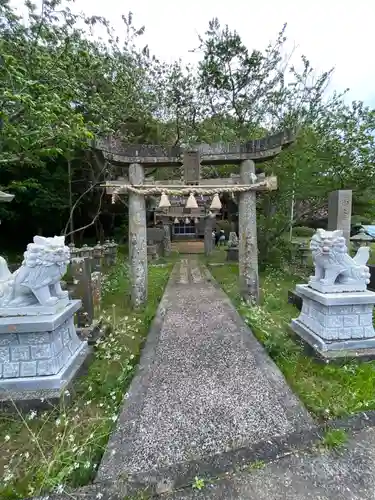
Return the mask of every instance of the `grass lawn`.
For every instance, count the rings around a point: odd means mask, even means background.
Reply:
[[[301,345],[291,338],[288,326],[292,318],[298,317],[299,312],[295,307],[287,303],[287,293],[289,289],[293,289],[296,283],[304,282],[300,277],[294,276],[278,269],[269,269],[260,276],[262,297],[260,307],[250,307],[242,303],[239,296],[238,279],[238,264],[227,263],[222,266],[210,266],[210,271],[229,296],[253,332],[283,373],[289,384],[305,405],[318,419],[327,419],[350,414],[364,410],[375,409],[375,362],[349,362],[345,365],[327,364],[316,362],[305,354]],[[214,261],[218,262],[220,258],[220,250],[213,257]]]
[[[102,317],[106,323],[112,324],[112,332],[98,343],[94,360],[90,366],[87,375],[82,377],[77,383],[77,392],[72,404],[38,413],[32,411],[27,414],[10,415],[0,414],[0,498],[4,500],[22,498],[54,490],[63,491],[65,485],[76,486],[87,484],[94,476],[110,434],[116,421],[122,401],[133,375],[138,359],[141,347],[166,285],[172,265],[169,261],[165,267],[149,266],[148,300],[146,308],[136,312],[132,311],[129,304],[129,280],[127,267],[122,258],[103,283]]]

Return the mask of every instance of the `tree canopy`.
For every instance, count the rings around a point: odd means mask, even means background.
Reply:
[[[318,74],[306,56],[301,58],[301,70],[291,64],[292,56],[285,51],[287,29],[285,25],[264,50],[247,48],[238,33],[214,18],[209,24],[207,31],[199,37],[196,49],[200,56],[198,67],[194,68],[177,61],[170,66],[152,55],[152,47],[141,47],[140,43],[144,28],[136,29],[131,14],[123,16],[123,43],[105,18],[74,13],[70,0],[43,0],[41,8],[26,0],[27,19],[19,17],[8,0],[0,0],[0,188],[16,194],[15,202],[0,206],[3,234],[9,234],[14,226],[22,226],[21,243],[36,232],[59,233],[66,227],[73,205],[75,209],[70,229],[87,225],[99,231],[104,227],[111,232],[124,215],[123,207],[111,207],[97,185],[109,174],[110,165],[103,166],[90,148],[90,139],[113,132],[129,143],[149,142],[185,145],[189,143],[248,140],[292,126],[298,130],[297,143],[264,166],[265,170],[278,174],[280,190],[260,198],[260,232],[266,233],[264,250],[288,228],[291,198],[296,199],[295,223],[325,204],[329,190],[341,188],[354,189],[355,209],[368,218],[375,217],[372,203],[375,153],[374,141],[375,113],[361,102],[346,103],[343,95],[326,93],[333,68]],[[235,167],[205,167],[203,176],[225,176]]]

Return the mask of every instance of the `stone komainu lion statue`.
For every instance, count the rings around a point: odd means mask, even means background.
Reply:
[[[60,299],[68,297],[68,292],[61,289],[60,281],[67,270],[67,266],[70,260],[70,250],[65,244],[65,238],[56,236],[52,238],[47,238],[39,236],[35,236],[32,243],[28,244],[21,267],[12,274],[9,271],[5,260],[0,257],[0,307],[18,307],[34,305],[52,306],[56,304]]]
[[[314,283],[319,282],[326,285],[341,284],[348,284],[361,282],[368,285],[370,277],[369,269],[366,265],[369,258],[369,247],[363,247],[359,248],[354,258],[349,256],[342,230],[328,231],[319,228],[316,233],[312,238],[310,246],[315,267],[315,276],[310,277],[310,283]]]

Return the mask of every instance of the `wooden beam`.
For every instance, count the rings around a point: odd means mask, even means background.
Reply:
[[[125,145],[118,139],[111,137],[96,140],[92,145],[94,149],[102,151],[105,158],[115,164],[124,165],[128,165],[134,163],[141,163],[146,166],[160,167],[165,166],[181,166],[184,162],[184,155],[195,153],[200,156],[200,164],[205,165],[238,164],[245,160],[252,160],[255,162],[262,162],[272,158],[281,152],[283,148],[287,147],[293,143],[295,139],[294,131],[288,130],[257,140],[253,140],[242,143],[237,143],[199,144],[189,147],[188,151],[178,147],[169,147],[157,145]]]

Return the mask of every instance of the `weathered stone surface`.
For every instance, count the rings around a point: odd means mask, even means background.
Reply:
[[[138,373],[133,380],[115,431],[111,438],[98,473],[98,481],[136,473],[149,474],[150,482],[158,469],[169,466],[173,477],[173,468],[179,464],[212,459],[229,450],[250,446],[261,441],[308,428],[312,423],[311,419],[288,387],[283,377],[243,322],[225,294],[207,279],[206,272],[199,268],[196,261],[184,259],[176,266],[162,302],[155,323],[143,352]]]
[[[224,143],[210,144],[201,144],[193,145],[187,149],[190,151],[199,151],[201,159],[201,164],[212,164],[238,163],[248,159],[256,161],[264,161],[271,158],[279,153],[285,147],[289,146],[295,140],[295,134],[293,130],[287,130],[276,134],[259,139],[247,141],[246,143],[234,143],[230,144]],[[123,164],[130,164],[139,162],[146,165],[150,163],[153,167],[166,165],[171,166],[177,166],[182,164],[182,156],[187,151],[180,147],[172,147],[156,145],[123,145],[120,139],[110,136],[110,137],[98,139],[93,143],[93,147],[102,151],[104,156],[111,159],[112,162]]]
[[[91,270],[94,272],[99,272],[103,271],[104,267],[104,249],[102,245],[101,245],[99,241],[96,246],[92,249],[92,263]]]
[[[248,192],[240,193],[239,200],[239,271],[240,289],[242,297],[248,302],[257,303],[259,302],[258,256],[257,233],[256,208],[256,192]],[[245,184],[251,184],[255,175],[255,165],[253,161],[248,160],[241,163],[241,182]]]
[[[231,231],[229,234],[228,243],[228,247],[237,248],[239,243],[239,241],[236,232]]]
[[[146,219],[146,202],[144,196],[133,193],[129,193],[129,254],[131,287],[131,296],[133,306],[138,307],[145,303],[147,299],[147,242]],[[138,164],[131,164],[129,167],[129,181],[134,185],[141,185],[144,181],[144,170],[142,165]]]
[[[351,221],[352,203],[352,190],[338,190],[330,193],[328,200],[328,230],[333,231],[337,229],[342,230],[348,247],[350,242]]]
[[[73,281],[73,284],[71,288],[71,294],[73,298],[81,300],[82,306],[77,315],[77,325],[80,327],[86,327],[92,324],[94,317],[94,309],[93,294],[91,272],[91,263],[89,257],[78,257],[71,260],[70,268]]]
[[[200,179],[200,151],[187,151],[183,153],[184,176],[184,182],[187,184],[195,184],[199,183]]]
[[[162,243],[163,251],[163,255],[166,257],[170,256],[171,252],[171,224],[166,222],[167,221],[163,221],[163,239]]]
[[[100,308],[101,302],[102,293],[101,272],[92,272],[91,275],[92,292],[93,304],[94,308]]]

